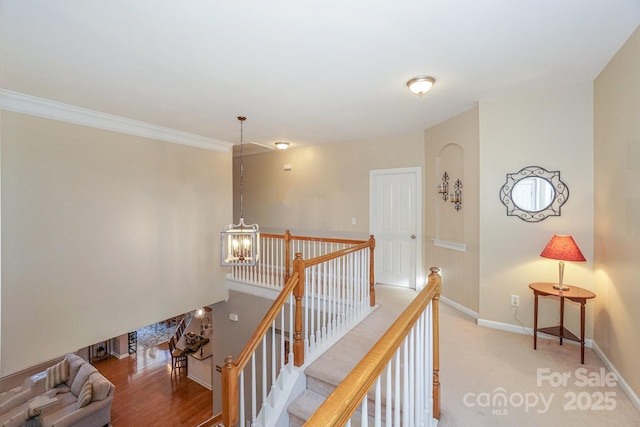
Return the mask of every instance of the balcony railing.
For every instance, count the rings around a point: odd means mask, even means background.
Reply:
[[[265,420],[278,411],[277,404],[282,401],[280,397],[290,385],[294,365],[299,367],[318,354],[344,331],[367,314],[369,306],[375,305],[373,264],[375,241],[373,237],[365,241],[295,237],[285,233],[284,237],[269,235],[264,236],[269,242],[262,241],[261,263],[254,267],[233,267],[233,278],[264,285],[274,287],[281,287],[281,292],[241,353],[235,360],[231,355],[225,359],[225,365],[222,369],[222,420],[225,426],[237,426],[241,420],[251,420],[252,424],[265,425]],[[304,259],[302,252],[296,252],[291,269],[288,254],[294,249],[314,254],[314,258]],[[278,268],[277,261],[282,261],[283,267]],[[279,280],[287,280],[282,287]]]
[[[231,269],[231,279],[276,289],[282,289],[292,272],[294,254],[299,253],[306,259],[314,258],[364,243],[367,240],[359,240],[298,236],[292,235],[288,230],[283,234],[261,233],[259,262],[254,266],[236,266]]]

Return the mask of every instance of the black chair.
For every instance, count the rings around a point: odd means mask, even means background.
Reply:
[[[187,355],[181,350],[176,348],[176,341],[174,337],[171,337],[169,341],[169,349],[171,354],[172,360],[172,373],[174,369],[180,369],[184,368],[186,371],[188,368],[188,362]]]
[[[175,337],[176,343],[179,342],[179,341],[183,334],[185,329],[185,325],[184,320],[181,320],[178,324],[175,330]]]
[[[176,340],[178,340],[180,336],[184,333],[185,327],[185,322],[183,317],[178,323],[177,327],[176,328]]]

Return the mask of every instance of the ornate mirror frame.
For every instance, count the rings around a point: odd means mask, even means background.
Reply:
[[[538,166],[528,166],[515,173],[510,173],[506,174],[506,182],[502,187],[499,194],[501,202],[507,207],[507,216],[516,216],[522,220],[528,222],[538,222],[543,220],[550,216],[561,216],[561,208],[568,199],[569,195],[569,190],[565,183],[560,180],[560,171],[550,171]],[[541,178],[548,182],[553,188],[554,192],[553,197],[549,205],[542,209],[537,211],[531,211],[523,209],[516,204],[512,197],[512,192],[515,186],[522,180],[527,178]]]

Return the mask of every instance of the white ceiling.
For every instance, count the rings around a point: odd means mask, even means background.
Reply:
[[[246,116],[244,140],[269,145],[280,139],[299,146],[419,132],[475,105],[479,99],[521,91],[593,80],[640,23],[640,0],[323,0],[245,0],[223,1],[199,0],[0,0],[0,56],[1,88],[229,142],[239,142],[238,114]],[[420,73],[434,76],[437,82],[431,92],[421,98],[410,93],[404,84]]]

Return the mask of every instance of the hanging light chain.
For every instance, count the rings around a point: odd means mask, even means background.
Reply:
[[[247,117],[239,116],[238,119],[241,125],[241,136],[240,140],[241,144],[240,151],[240,218],[242,219],[244,218],[243,211],[243,154],[243,124]]]

